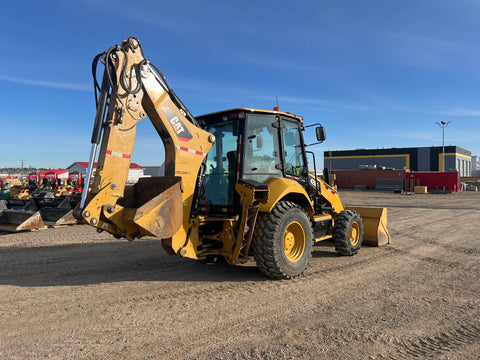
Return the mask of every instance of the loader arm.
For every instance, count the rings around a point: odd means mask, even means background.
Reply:
[[[103,59],[105,68],[92,139],[92,152],[80,210],[77,214],[91,225],[111,233],[117,237],[124,237],[130,240],[144,236],[155,236],[166,240],[167,246],[178,254],[182,248],[182,255],[192,251],[194,244],[190,244],[188,238],[192,205],[198,185],[197,180],[206,155],[215,141],[215,137],[197,126],[194,119],[169,87],[163,76],[156,67],[144,58],[140,42],[134,38],[129,38],[119,46],[114,46],[95,60]],[[135,140],[137,122],[144,120],[147,115],[163,142],[165,151],[165,177],[141,179],[134,187],[126,188],[126,184]],[[91,172],[96,155],[96,146],[102,137],[98,158],[98,165],[93,177],[93,182],[89,190],[88,186]]]
[[[309,182],[311,189],[321,195],[330,214],[334,220],[344,210],[355,210],[362,218],[364,234],[363,239],[364,243],[374,246],[381,246],[390,243],[390,236],[387,227],[387,208],[367,207],[354,207],[350,206],[344,207],[339,197],[338,192],[321,178],[317,176],[312,172],[309,172]]]
[[[336,217],[344,208],[340,199],[337,191],[323,180],[323,179],[315,175],[313,172],[309,171],[309,176],[308,178],[311,191],[316,192],[327,202],[331,212],[332,216]]]

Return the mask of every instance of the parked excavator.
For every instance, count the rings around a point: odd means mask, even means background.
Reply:
[[[315,157],[313,156],[314,172],[308,172],[307,149],[302,133],[306,128],[301,117],[285,112],[239,108],[193,117],[170,87],[161,71],[145,57],[139,40],[131,37],[95,57],[92,65],[97,109],[91,141],[91,150],[83,194],[79,206],[74,212],[74,217],[118,238],[132,240],[146,236],[158,237],[167,254],[202,260],[224,257],[230,264],[243,264],[253,257],[258,267],[266,276],[276,279],[289,279],[303,274],[311,258],[314,243],[332,239],[337,252],[342,255],[355,255],[363,242],[379,246],[390,242],[385,208],[344,208],[336,189],[316,175]],[[165,152],[165,177],[140,178],[137,184],[127,187],[126,182],[134,144],[137,124],[148,117],[163,141]],[[325,140],[325,129],[317,123],[315,130],[318,143]],[[101,86],[96,79],[98,61],[105,65]],[[97,172],[92,171],[98,153]]]

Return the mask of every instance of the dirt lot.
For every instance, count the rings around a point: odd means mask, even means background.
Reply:
[[[246,266],[206,265],[191,260],[165,255],[159,241],[148,239],[129,242],[111,237],[85,225],[0,236],[0,359],[356,359],[480,359],[480,193],[465,193],[454,195],[408,195],[359,192],[341,192],[341,198],[346,205],[388,206],[389,228],[393,243],[379,248],[363,247],[355,257],[338,257],[330,243],[316,246],[310,266],[304,277],[291,281],[273,281],[262,276],[252,263]]]

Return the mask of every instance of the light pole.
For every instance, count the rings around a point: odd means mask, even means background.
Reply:
[[[437,125],[442,128],[442,171],[445,171],[445,151],[444,147],[445,141],[444,132],[445,134],[445,129],[451,121],[446,122],[444,121],[439,121],[441,122],[436,122]]]

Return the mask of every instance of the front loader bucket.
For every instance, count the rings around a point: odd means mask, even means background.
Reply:
[[[387,229],[387,208],[359,207],[346,207],[346,209],[355,211],[360,214],[362,219],[364,234],[363,238],[363,242],[368,245],[375,246],[381,246],[390,243],[390,236]]]
[[[39,210],[43,221],[45,225],[55,227],[65,225],[71,225],[77,223],[76,219],[73,217],[73,213],[71,209],[59,208],[43,208]]]
[[[67,225],[72,225],[77,223],[77,219],[73,215],[72,205],[69,199],[65,198],[58,204],[56,208],[41,208],[42,217],[47,224],[47,220],[49,225],[55,227]]]
[[[0,231],[4,231],[13,232],[27,230],[41,229],[45,227],[42,217],[39,211],[33,212],[28,211],[16,210],[5,209],[0,212]]]
[[[7,209],[14,210],[21,210],[36,211],[37,207],[34,200],[32,199],[21,199],[9,198],[7,199],[2,201]]]
[[[182,185],[180,177],[154,177],[150,178],[141,178],[135,186],[135,192],[137,207],[133,217],[134,223],[144,231],[146,235],[154,236],[163,239],[171,237],[179,230],[183,220]]]

